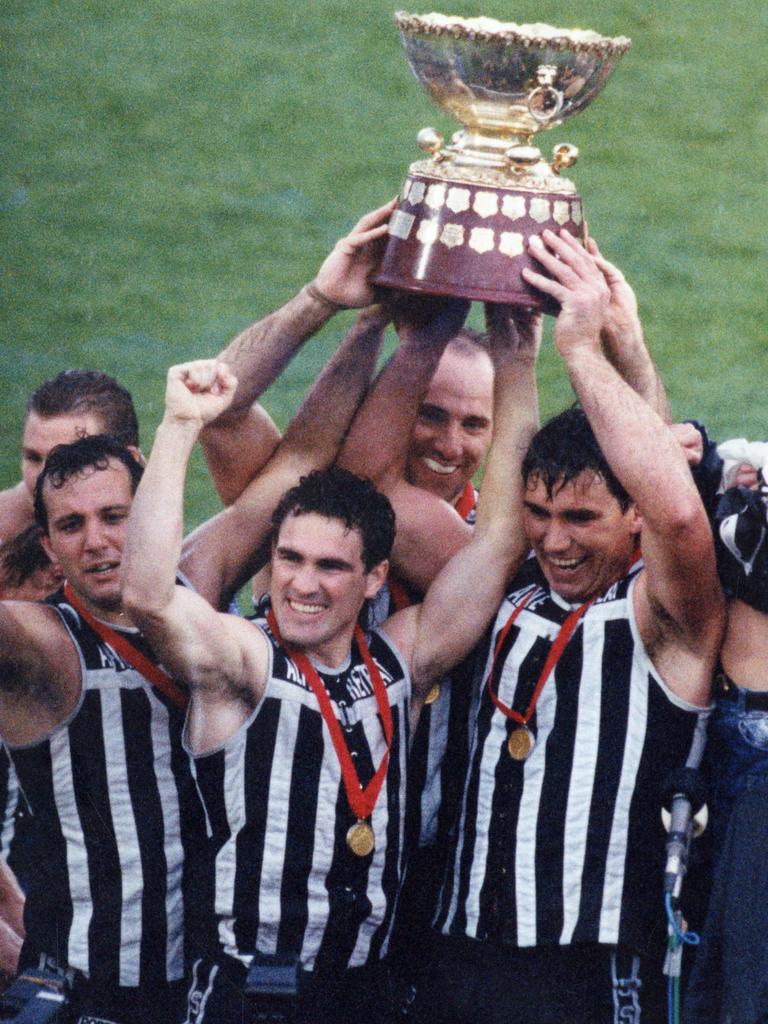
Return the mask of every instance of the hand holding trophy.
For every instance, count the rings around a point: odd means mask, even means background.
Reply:
[[[590,31],[564,30],[541,24],[516,25],[485,18],[466,19],[435,14],[420,16],[399,12],[395,17],[411,68],[430,96],[464,125],[447,146],[435,129],[422,129],[416,141],[431,156],[412,165],[389,226],[389,241],[376,283],[384,286],[553,310],[551,301],[522,278],[523,266],[536,266],[527,252],[529,236],[565,227],[578,238],[584,235],[581,196],[561,171],[574,163],[579,153],[572,145],[556,145],[550,164],[532,143],[535,134],[558,125],[591,103],[631,43],[625,37],[607,38]]]

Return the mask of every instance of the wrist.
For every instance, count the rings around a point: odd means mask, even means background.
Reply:
[[[176,444],[187,444],[191,449],[204,426],[202,419],[186,417],[166,411],[163,419],[158,427],[156,434],[156,441],[160,438],[166,438]]]
[[[328,296],[317,284],[315,279],[304,286],[304,292],[316,303],[331,313],[351,308],[350,306],[338,302],[330,296]]]

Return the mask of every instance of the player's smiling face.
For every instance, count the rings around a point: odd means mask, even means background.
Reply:
[[[327,665],[338,668],[349,655],[351,636],[364,599],[374,596],[386,578],[388,564],[385,560],[368,572],[364,567],[362,536],[357,529],[348,529],[342,521],[313,513],[289,515],[283,521],[273,548],[271,586],[271,601],[281,635],[286,645],[297,647]]]
[[[105,469],[90,467],[70,478],[59,488],[53,488],[47,480],[43,492],[48,518],[48,535],[41,540],[50,558],[59,565],[64,576],[88,608],[98,617],[109,619],[121,613],[120,571],[127,526],[127,519],[133,499],[130,476],[126,467],[118,460],[110,459]]]
[[[625,511],[600,476],[590,471],[585,471],[563,486],[555,487],[551,498],[543,481],[535,476],[528,480],[525,493],[524,523],[527,536],[545,576],[552,589],[569,602],[584,602],[605,592],[612,583],[627,573],[631,563],[640,529],[641,521],[633,503]]]
[[[441,358],[421,406],[411,435],[406,470],[408,482],[452,503],[456,501],[479,467],[491,440],[493,399],[493,368],[488,356],[479,350],[474,355],[455,351],[449,346]]]

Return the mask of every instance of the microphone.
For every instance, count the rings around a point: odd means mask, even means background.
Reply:
[[[669,894],[676,900],[679,896],[687,867],[690,842],[704,831],[708,818],[706,802],[706,788],[697,770],[692,768],[685,768],[670,775],[665,788],[662,820],[668,833],[666,844],[666,859],[664,875],[664,893]]]

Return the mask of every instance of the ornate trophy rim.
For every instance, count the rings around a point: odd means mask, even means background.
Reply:
[[[543,23],[519,25],[485,17],[467,18],[437,14],[418,15],[399,10],[394,17],[397,28],[406,35],[424,34],[487,42],[495,42],[532,48],[584,53],[600,57],[621,56],[631,47],[631,40],[625,36],[605,37],[588,30],[572,30],[557,28]]]

